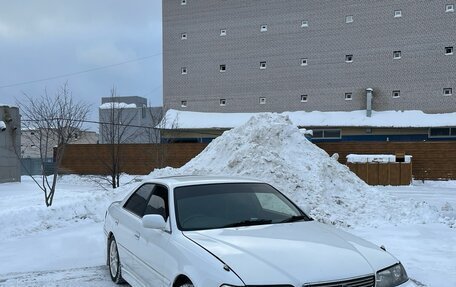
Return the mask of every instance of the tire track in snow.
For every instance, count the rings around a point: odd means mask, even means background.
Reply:
[[[89,267],[63,270],[19,273],[11,273],[0,275],[0,286],[11,287],[46,287],[50,286],[55,287],[110,287],[118,286],[112,282],[107,267],[105,266],[98,266],[94,267]],[[130,286],[127,284],[123,286]]]

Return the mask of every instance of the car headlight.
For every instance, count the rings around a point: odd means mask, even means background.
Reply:
[[[377,272],[376,281],[376,287],[392,287],[397,286],[408,281],[408,277],[404,268],[401,263],[397,264]]]

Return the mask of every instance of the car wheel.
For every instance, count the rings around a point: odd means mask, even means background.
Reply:
[[[178,287],[194,287],[194,285],[190,282],[191,283],[188,282],[183,284],[182,284]]]
[[[118,250],[116,242],[114,237],[111,237],[108,242],[108,266],[110,274],[112,281],[118,284],[124,283],[125,282],[122,277],[121,274],[121,267]]]

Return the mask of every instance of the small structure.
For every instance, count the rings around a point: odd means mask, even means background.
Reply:
[[[395,155],[375,154],[351,154],[347,155],[347,165],[350,169],[353,172],[365,182],[371,185],[409,185],[412,180],[412,156],[399,153]]]
[[[100,144],[121,143],[156,143],[160,142],[160,132],[154,127],[162,120],[162,107],[151,107],[147,106],[147,99],[142,97],[134,96],[125,96],[121,97],[102,97],[102,103],[99,108],[99,117],[100,125],[99,130]]]
[[[314,131],[311,140],[316,143],[325,142],[351,142],[355,141],[366,142],[410,142],[433,141],[456,141],[456,113],[429,114],[421,111],[372,111],[369,117],[364,110],[346,112],[323,112],[315,111],[311,112],[299,111],[281,113],[289,117],[292,123],[301,128]],[[211,113],[171,110],[166,112],[163,122],[159,126],[162,131],[162,137],[171,142],[185,141],[190,142],[209,142],[227,130],[241,125],[257,113]]]
[[[1,104],[0,105],[0,183],[9,182],[18,182],[21,180],[20,165],[20,154],[19,156],[21,141],[20,135],[21,125],[19,111],[17,107]]]

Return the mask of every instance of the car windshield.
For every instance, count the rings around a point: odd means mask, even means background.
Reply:
[[[267,224],[283,223],[295,221],[310,220],[310,218],[301,211],[288,199],[270,185],[262,183],[225,183],[221,184],[196,185],[174,188],[175,207],[177,222],[179,229],[183,231],[212,229]]]

